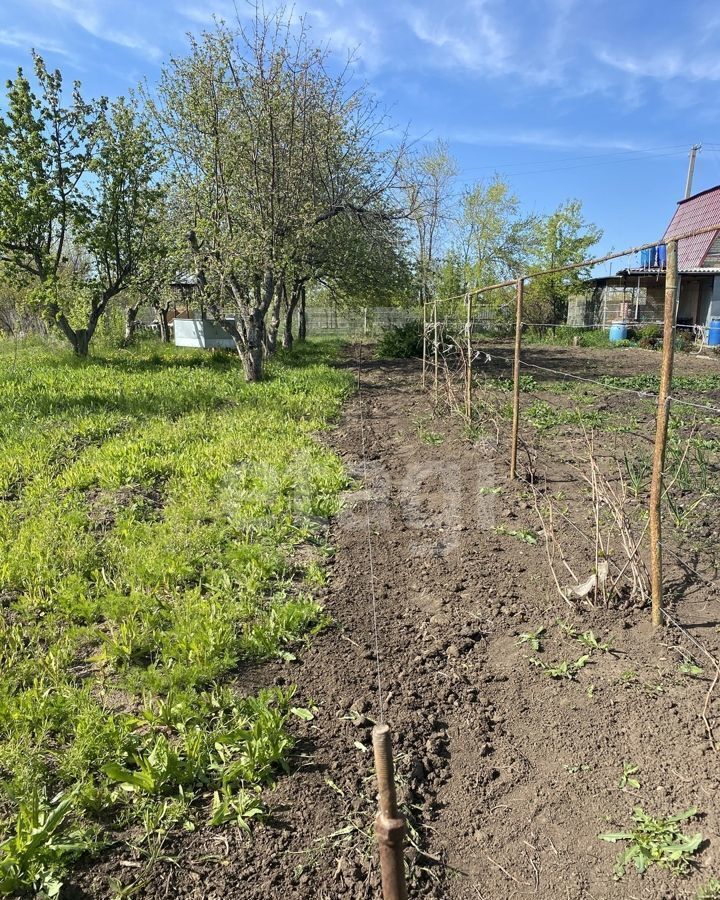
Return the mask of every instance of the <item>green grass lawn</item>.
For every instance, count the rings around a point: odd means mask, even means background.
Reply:
[[[190,827],[236,820],[242,826],[263,811],[258,792],[286,762],[291,745],[292,690],[270,690],[246,699],[232,689],[232,674],[249,661],[292,653],[292,645],[325,624],[324,613],[307,591],[322,578],[323,524],[336,510],[346,480],[339,460],[312,437],[336,415],[351,384],[350,376],[328,365],[337,346],[309,344],[269,365],[267,382],[246,386],[236,357],[143,344],[81,362],[60,351],[0,344],[0,823],[0,894],[41,887],[52,895],[66,866],[83,850],[97,848],[139,822],[148,838],[181,822]],[[294,549],[310,542],[316,552],[294,562]]]

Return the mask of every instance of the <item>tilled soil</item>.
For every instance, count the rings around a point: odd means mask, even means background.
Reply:
[[[296,662],[268,664],[242,677],[248,690],[271,683],[297,683],[299,702],[318,706],[314,721],[298,725],[300,741],[292,770],[267,797],[273,817],[247,837],[231,827],[182,835],[167,844],[151,867],[143,866],[137,897],[278,898],[285,900],[378,898],[379,884],[372,828],[375,810],[370,728],[382,711],[393,732],[400,795],[410,824],[410,896],[459,900],[534,897],[539,899],[694,898],[698,886],[719,873],[720,821],[715,803],[720,773],[701,714],[713,669],[678,630],[652,632],[647,609],[604,610],[562,602],[551,578],[542,541],[534,545],[493,529],[539,529],[527,486],[507,483],[505,438],[469,439],[459,419],[432,419],[428,397],[420,391],[416,362],[367,362],[362,365],[361,392],[348,403],[339,426],[326,437],[364,488],[347,494],[345,509],[331,528],[335,555],[322,596],[334,624],[298,653]],[[692,873],[684,880],[655,867],[642,878],[630,869],[620,882],[612,878],[619,846],[598,840],[598,833],[626,830],[634,806],[660,816],[697,806],[698,817],[684,826],[687,833],[702,832],[705,840]],[[535,349],[525,358],[580,374],[657,372],[658,354]],[[690,632],[715,654],[720,607],[714,587],[695,588],[689,605],[673,607]],[[553,680],[528,660],[534,655],[550,663],[576,659],[588,650],[556,626],[558,618],[609,641],[614,652],[595,651],[574,680]],[[109,897],[108,875],[130,883],[140,863],[110,855],[78,879],[75,897]],[[678,645],[693,651],[704,673],[694,678],[678,675]],[[717,372],[717,362],[681,359],[682,374]],[[542,653],[518,642],[518,634],[542,627]],[[635,765],[640,788],[619,788],[624,763]],[[372,539],[376,609],[373,615],[367,512]],[[578,560],[588,549],[572,532],[565,539]],[[379,695],[375,632],[380,652]]]

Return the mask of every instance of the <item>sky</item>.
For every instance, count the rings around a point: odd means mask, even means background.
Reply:
[[[602,252],[651,241],[661,235],[684,191],[689,147],[701,142],[694,182],[695,192],[720,183],[720,4],[706,0],[671,5],[663,0],[505,0],[297,0],[292,15],[304,15],[315,42],[330,48],[339,66],[352,53],[356,82],[363,83],[388,108],[391,134],[406,132],[419,146],[443,138],[458,161],[462,184],[487,179],[497,172],[510,183],[528,212],[547,213],[569,197],[581,199],[586,217],[603,228]],[[0,77],[3,83],[21,64],[30,70],[30,48],[34,48],[69,81],[79,79],[87,96],[123,94],[145,76],[152,84],[164,61],[187,51],[187,33],[212,27],[213,14],[231,20],[248,12],[242,0],[149,0],[0,0]]]

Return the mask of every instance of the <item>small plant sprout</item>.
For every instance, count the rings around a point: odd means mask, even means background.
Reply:
[[[634,826],[630,831],[599,834],[598,839],[612,843],[625,842],[627,845],[618,856],[614,869],[614,875],[617,880],[622,879],[629,865],[633,864],[641,876],[652,864],[667,869],[677,875],[683,876],[688,873],[693,855],[698,851],[703,839],[702,834],[686,835],[681,830],[682,823],[696,816],[698,811],[694,807],[676,815],[667,817],[654,817],[648,814],[640,807],[636,807],[631,816]]]
[[[545,632],[544,626],[540,626],[537,630],[521,633],[518,637],[515,645],[520,646],[528,643],[532,650],[539,652],[542,650],[541,641],[541,637]]]
[[[704,669],[696,664],[691,658],[685,658],[679,666],[678,670],[681,674],[691,678],[696,678],[703,674]]]
[[[574,680],[578,671],[586,666],[590,659],[590,655],[583,655],[574,662],[564,661],[554,664],[548,664],[536,657],[530,657],[529,661],[542,670],[544,674],[551,678],[561,680]]]
[[[608,641],[600,641],[592,630],[588,630],[580,634],[575,635],[575,639],[592,651],[598,651],[604,653],[612,653],[613,648]]]
[[[641,785],[638,779],[633,776],[639,771],[639,767],[630,763],[623,763],[623,771],[619,780],[618,787],[625,792],[629,788],[639,790]]]
[[[695,896],[695,900],[720,900],[720,880],[713,877],[705,885],[701,886]]]
[[[538,540],[537,534],[532,529],[510,529],[503,525],[498,525],[493,530],[498,534],[514,537],[530,545],[536,545]]]

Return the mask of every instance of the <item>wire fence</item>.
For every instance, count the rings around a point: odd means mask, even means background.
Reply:
[[[567,602],[607,603],[622,597],[639,603],[651,602],[653,623],[677,628],[712,661],[715,672],[712,689],[720,677],[718,657],[689,632],[683,621],[682,590],[669,589],[669,574],[681,571],[715,591],[718,586],[712,528],[694,530],[693,513],[707,520],[713,499],[720,497],[720,376],[674,379],[674,354],[677,336],[687,332],[706,345],[706,327],[677,323],[679,301],[678,244],[692,237],[720,229],[720,224],[683,234],[667,243],[662,319],[652,323],[662,329],[657,368],[652,375],[633,373],[622,378],[598,371],[585,361],[571,366],[572,352],[538,347],[537,332],[559,328],[551,323],[528,321],[524,313],[525,287],[541,272],[430,302],[424,309],[423,385],[432,390],[436,405],[451,407],[472,429],[493,424],[499,441],[510,419],[508,463],[510,479],[524,479],[532,495],[556,588]],[[593,552],[591,576],[583,581],[584,572],[575,572],[558,530],[561,525],[587,538]],[[570,470],[566,481],[578,485],[571,498],[559,504],[544,473],[555,465]],[[553,271],[566,272],[658,246],[655,242]],[[603,445],[602,408],[614,409],[613,443]],[[585,325],[567,332],[581,335],[599,330],[603,325]],[[711,737],[707,698],[704,716]],[[612,368],[612,357],[602,356],[602,362]],[[557,423],[563,424],[566,433],[560,438]],[[653,450],[650,456],[639,451],[643,447]]]

